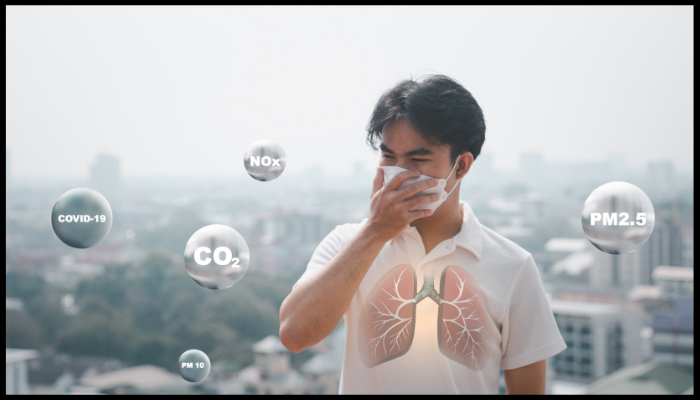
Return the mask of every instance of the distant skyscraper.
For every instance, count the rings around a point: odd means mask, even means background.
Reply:
[[[648,164],[647,171],[648,186],[650,189],[648,194],[656,199],[671,200],[675,194],[675,169],[672,161],[662,161],[660,162],[653,162]]]
[[[656,267],[661,265],[670,266],[683,266],[683,238],[681,225],[676,213],[660,210],[655,213],[655,223],[653,232],[646,244],[636,251],[640,253],[641,284],[652,284],[652,272]]]
[[[90,185],[93,189],[104,192],[109,192],[118,189],[121,183],[120,168],[120,162],[117,157],[107,154],[100,154],[90,168]]]
[[[623,287],[630,288],[642,284],[650,284],[649,278],[641,266],[640,250],[630,253],[618,255],[609,254],[596,249],[594,252],[594,261],[590,271],[590,285],[597,287]]]
[[[595,260],[590,273],[590,281],[591,285],[604,287],[617,286],[630,288],[639,285],[653,285],[652,272],[659,265],[674,266],[683,266],[692,255],[692,250],[688,251],[687,246],[684,254],[684,239],[681,225],[676,213],[663,210],[658,210],[655,214],[655,223],[653,233],[644,245],[632,253],[617,255],[612,255],[599,251],[595,251]]]

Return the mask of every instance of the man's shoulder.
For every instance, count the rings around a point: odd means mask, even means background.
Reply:
[[[500,265],[517,269],[523,265],[527,259],[532,257],[530,252],[529,252],[516,243],[482,224],[479,225],[483,233],[484,246],[483,251],[484,259],[488,259]]]

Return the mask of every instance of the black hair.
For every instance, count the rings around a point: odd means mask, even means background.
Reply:
[[[389,123],[404,118],[427,141],[433,145],[450,145],[452,162],[454,162],[459,154],[469,150],[475,159],[479,154],[485,139],[485,122],[481,108],[469,91],[452,79],[443,75],[429,75],[420,82],[410,79],[399,82],[396,86],[383,94],[376,104],[367,128],[367,143],[376,150],[382,136],[382,129]]]

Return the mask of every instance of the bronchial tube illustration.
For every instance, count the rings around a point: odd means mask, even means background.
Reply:
[[[462,268],[455,266],[449,266],[442,272],[439,294],[434,287],[434,275],[425,274],[421,291],[416,291],[417,284],[415,275],[410,265],[399,265],[388,272],[375,284],[363,306],[358,335],[360,356],[366,367],[373,367],[402,356],[410,350],[415,330],[416,305],[427,298],[439,305],[437,326],[439,346],[440,350],[445,356],[474,370],[482,369],[488,358],[489,352],[486,343],[485,325],[483,319],[486,314],[483,301],[472,277]]]

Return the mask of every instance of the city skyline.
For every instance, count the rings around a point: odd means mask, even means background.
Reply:
[[[693,168],[693,93],[692,8],[680,7],[386,8],[289,8],[7,7],[7,103],[6,146],[10,148],[15,176],[80,176],[98,152],[113,153],[123,161],[125,175],[199,175],[240,171],[244,151],[259,138],[279,142],[290,160],[286,173],[292,174],[318,163],[332,173],[347,172],[358,159],[370,168],[378,158],[365,143],[365,127],[379,95],[401,80],[438,72],[454,78],[471,91],[483,109],[487,126],[484,151],[493,153],[496,169],[513,168],[521,152],[539,151],[550,162],[598,160],[619,153],[631,168],[642,168],[649,162],[673,158],[680,172]],[[378,36],[395,37],[401,31],[400,39],[387,46]]]

